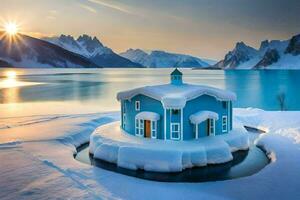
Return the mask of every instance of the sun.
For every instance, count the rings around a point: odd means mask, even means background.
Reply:
[[[18,25],[16,23],[10,22],[8,23],[6,23],[4,28],[5,28],[6,33],[12,36],[17,34],[18,32]]]
[[[15,79],[17,75],[18,74],[14,71],[7,71],[5,74],[8,80],[9,79]]]

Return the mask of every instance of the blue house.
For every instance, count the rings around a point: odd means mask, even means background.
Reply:
[[[236,100],[236,96],[234,93],[216,88],[200,85],[195,85],[183,83],[182,74],[177,68],[171,74],[171,80],[170,84],[143,87],[118,93],[117,98],[121,103],[121,128],[129,134],[141,137],[166,140],[190,140],[197,139],[209,136],[213,136],[227,133],[232,130],[232,101]]]

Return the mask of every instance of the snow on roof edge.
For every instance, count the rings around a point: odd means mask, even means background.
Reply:
[[[145,112],[141,112],[136,115],[136,119],[149,120],[154,121],[158,121],[160,119],[160,115],[154,112],[143,111]]]
[[[217,120],[219,119],[219,115],[215,112],[209,111],[201,111],[196,113],[195,113],[190,116],[189,118],[192,124],[198,124],[208,119],[212,119]]]
[[[177,86],[170,84],[165,84],[167,85],[148,86],[137,88],[130,90],[117,93],[117,101],[124,100],[124,99],[129,100],[139,94],[144,95],[157,100],[161,102],[165,108],[182,108],[185,106],[186,102],[204,95],[212,96],[218,100],[223,101],[228,101],[228,100],[232,101],[236,100],[236,94],[232,92],[225,90],[208,86],[196,85],[185,84]]]

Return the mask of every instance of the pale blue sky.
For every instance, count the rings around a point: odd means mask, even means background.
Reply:
[[[97,36],[103,43],[117,52],[123,51],[129,48],[158,49],[210,58],[219,59],[240,40],[257,47],[262,39],[286,39],[300,32],[300,0],[153,0],[149,1],[143,0],[2,0],[0,9],[2,22],[7,21],[17,21],[24,32],[34,35],[56,35],[62,33],[77,36],[83,33]]]

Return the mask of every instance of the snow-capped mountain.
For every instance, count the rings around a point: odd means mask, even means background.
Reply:
[[[292,38],[289,43],[287,48],[286,49],[285,53],[287,53],[291,54],[295,56],[299,56],[300,54],[300,34],[298,35],[297,35],[293,37]]]
[[[54,37],[42,38],[45,40],[66,49],[75,53],[79,54],[88,58],[98,65],[105,67],[143,67],[139,64],[131,61],[127,59],[122,57],[115,53],[109,48],[104,46],[97,38],[86,35],[79,36],[77,39],[71,36],[62,35],[58,37]]]
[[[139,63],[144,66],[148,67],[157,68],[178,67],[205,67],[209,66],[209,64],[198,58],[192,56],[180,54],[170,53],[162,51],[151,51],[150,53],[146,53],[146,52],[140,49],[130,49],[123,53],[120,53],[120,55],[134,62]]]
[[[91,37],[87,35],[83,35],[81,36],[76,40],[71,36],[62,35],[58,37],[54,37],[42,38],[45,40],[61,47],[68,50],[86,57],[92,57],[98,54],[102,55],[103,54],[108,54],[113,53],[112,50],[104,46],[103,45],[96,37],[92,38]]]
[[[1,34],[2,36],[0,42],[0,58],[2,67],[12,66],[17,67],[62,67],[66,68],[91,67],[100,67],[88,59],[82,56],[64,49],[60,47],[45,41],[24,35],[20,34],[13,39],[8,36],[2,32]]]
[[[269,40],[262,41],[259,49],[251,48],[253,47],[248,46],[242,42],[237,43],[234,49],[224,56],[225,58],[212,67],[224,69],[300,69],[300,35],[297,35],[291,38],[293,39],[280,41],[281,40],[275,40],[267,41]]]
[[[224,60],[223,60],[216,64],[217,67],[228,69],[231,69],[246,63],[250,62],[257,57],[258,53],[258,51],[242,42],[238,42],[233,50],[226,54]]]

